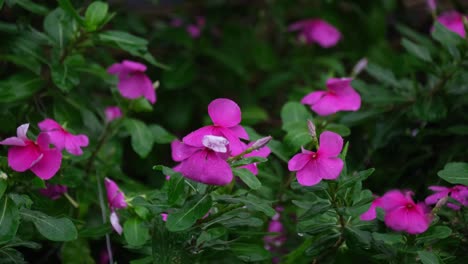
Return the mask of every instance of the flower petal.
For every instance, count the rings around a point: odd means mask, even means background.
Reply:
[[[112,212],[110,215],[110,222],[114,230],[120,235],[122,234],[123,230],[123,229],[119,222],[119,218],[116,212]]]
[[[311,170],[309,166],[305,166],[305,167],[298,171],[297,170],[296,176],[299,183],[300,184],[303,186],[312,186],[318,183],[323,179],[321,178],[320,178],[316,171],[312,170]]]
[[[396,231],[404,231],[407,229],[408,225],[408,218],[407,211],[406,207],[400,207],[393,210],[385,212],[385,216],[384,220],[386,225],[390,228]]]
[[[42,152],[43,156],[41,160],[37,162],[34,166],[31,167],[31,171],[35,174],[40,178],[44,180],[47,180],[51,178],[57,173],[60,168],[62,159],[62,155],[59,149],[50,149],[48,150],[42,150]]]
[[[409,202],[413,202],[407,198],[401,191],[397,190],[393,190],[386,192],[382,197],[382,208],[386,211],[394,210],[395,208],[404,206]]]
[[[8,163],[11,168],[15,171],[19,172],[23,172],[31,168],[32,165],[40,159],[42,158],[42,154],[39,149],[35,144],[30,144],[26,146],[13,146],[8,149]]]
[[[319,148],[317,152],[320,158],[321,157],[335,157],[339,155],[342,149],[343,145],[343,138],[338,134],[330,131],[326,131],[320,134]]]
[[[308,94],[304,97],[302,98],[301,103],[304,104],[309,105],[313,105],[317,103],[322,97],[326,95],[326,92],[324,91],[315,91]]]
[[[21,139],[23,138],[15,137],[10,137],[8,138],[7,138],[2,141],[0,141],[0,145],[15,146],[26,146],[25,140]]]
[[[381,198],[376,198],[371,204],[369,209],[364,213],[360,215],[360,219],[363,221],[370,221],[375,219],[377,214],[376,211],[376,207],[380,207],[381,205]]]
[[[17,137],[21,139],[26,140],[27,138],[27,132],[29,127],[29,123],[27,123],[22,125],[17,128]]]
[[[178,140],[174,140],[171,144],[172,153],[172,158],[174,161],[179,162],[186,159],[195,153],[195,152],[200,150],[200,148],[189,146]]]
[[[441,191],[443,192],[438,192],[431,195],[427,197],[426,196],[425,203],[429,205],[435,204],[441,199],[448,196],[449,192],[450,191]]]
[[[437,17],[438,22],[445,26],[448,29],[453,32],[454,32],[459,35],[463,38],[465,38],[466,34],[466,33],[463,22],[463,15],[459,13],[456,11],[450,11],[442,13],[438,18]]]
[[[138,62],[127,60],[123,60],[122,62],[122,66],[127,70],[137,72],[145,72],[147,68],[144,64]]]
[[[298,153],[291,158],[288,163],[288,170],[291,171],[298,171],[304,168],[311,159],[311,155],[309,154]]]
[[[216,133],[215,134],[214,127],[212,126],[206,126],[196,130],[185,136],[182,140],[184,144],[195,147],[202,148],[204,147],[202,142],[205,135],[210,135],[221,136],[220,132]]]
[[[210,117],[214,124],[219,126],[226,127],[231,127],[235,126],[239,124],[241,120],[241,111],[238,105],[233,101],[229,99],[224,98],[220,98],[212,101],[208,106],[208,112]]]
[[[122,192],[114,181],[108,178],[105,178],[105,184],[108,202],[111,209],[121,208],[125,208],[127,207],[127,203],[126,203],[124,194]]]
[[[67,134],[65,137],[65,148],[70,154],[75,155],[82,155],[83,153],[81,147],[85,147],[89,145],[89,140],[87,136],[83,134],[77,135]]]
[[[353,89],[351,86],[352,78],[329,78],[326,83],[327,88],[334,93],[340,95],[346,95],[350,93]]]
[[[310,168],[308,169],[314,170],[318,177],[329,180],[334,180],[338,178],[343,168],[344,164],[343,160],[339,158],[335,157],[319,158],[313,162],[309,163],[306,168]]]
[[[216,127],[214,128],[215,134],[220,134],[224,137],[229,141],[229,145],[228,146],[231,152],[231,155],[237,155],[241,153],[246,149],[246,145],[228,128],[220,127]]]
[[[240,125],[235,125],[237,126],[229,127],[229,128],[233,134],[239,138],[247,140],[249,140],[249,136],[245,129],[245,128]]]
[[[317,102],[313,105],[312,104],[311,109],[319,115],[324,116],[330,115],[335,113],[339,111],[340,109],[340,100],[336,95],[332,95],[328,93],[327,93]]]
[[[253,164],[248,164],[240,167],[240,168],[244,168],[250,171],[251,172],[253,173],[251,174],[257,175],[258,173],[258,169],[256,163],[251,163]]]
[[[417,210],[408,210],[407,213],[406,217],[407,221],[407,227],[405,231],[409,233],[410,234],[419,234],[425,232],[428,228],[430,223],[430,219],[426,214],[422,213]]]
[[[63,129],[61,125],[55,121],[51,119],[48,118],[38,123],[38,125],[42,132],[47,132],[61,130]]]
[[[205,150],[196,153],[189,158],[181,162],[179,169],[182,174],[186,177],[195,181],[207,184],[214,185],[224,185],[229,184],[232,180],[233,176],[232,171],[229,165],[226,161],[222,159],[215,153],[209,150]]]
[[[324,48],[329,48],[336,45],[341,38],[341,33],[333,26],[327,22],[323,20],[317,19],[311,27],[307,35],[310,39],[316,42]]]

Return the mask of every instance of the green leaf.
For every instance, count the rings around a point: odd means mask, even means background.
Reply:
[[[18,73],[5,80],[0,81],[0,103],[10,103],[17,102],[28,99],[31,97],[43,87],[44,83],[42,79],[29,73]]]
[[[97,1],[92,3],[88,6],[88,7],[85,14],[85,20],[86,28],[90,31],[94,31],[98,29],[103,23],[106,19],[106,18],[108,11],[108,4],[103,2]]]
[[[167,189],[168,201],[169,205],[172,205],[182,203],[185,199],[186,196],[184,192],[185,190],[185,178],[179,173],[175,173],[171,174],[165,174],[166,176],[170,176],[170,179],[168,183],[168,191]]]
[[[133,149],[140,157],[145,158],[150,152],[152,148],[153,144],[153,136],[150,129],[146,125],[145,123],[139,120],[135,119],[125,119],[123,123],[131,137],[131,144]]]
[[[331,204],[328,200],[324,200],[320,201],[321,200],[317,201],[312,202],[314,203],[307,204],[307,210],[299,216],[298,220],[300,221],[323,213],[327,211],[331,208]],[[293,203],[299,206],[295,201],[293,199]]]
[[[330,123],[325,127],[324,131],[331,131],[336,133],[342,136],[343,137],[349,136],[351,133],[351,131],[347,126],[339,124]]]
[[[468,135],[468,126],[466,125],[454,125],[456,126],[451,126],[446,129],[449,133],[457,135]]]
[[[73,19],[71,19],[69,15],[63,10],[61,8],[57,8],[46,16],[43,23],[44,31],[54,40],[54,44],[59,48],[59,52],[61,55],[65,48],[73,37],[74,34],[77,29],[76,25]]]
[[[233,252],[236,257],[240,259],[244,262],[256,262],[268,259],[270,258],[270,253],[261,245],[249,243],[244,243],[236,242],[230,246],[231,251]]]
[[[403,37],[402,44],[406,49],[409,53],[424,61],[428,62],[432,62],[432,59],[429,50],[425,47],[417,44]]]
[[[353,184],[357,182],[366,180],[370,175],[372,175],[375,170],[374,168],[371,168],[366,170],[358,172],[357,174],[350,175],[346,177],[342,177],[343,180],[340,179],[339,184],[339,189],[351,187]]]
[[[242,203],[246,205],[249,209],[261,212],[270,217],[273,217],[276,213],[276,211],[272,208],[271,204],[272,203],[268,201],[251,194],[249,194],[245,197],[235,197],[224,195],[215,198],[218,200],[224,201],[235,204]]]
[[[288,131],[291,127],[291,125],[295,126],[299,123],[303,122],[306,126],[307,119],[311,119],[311,115],[310,114],[307,110],[305,106],[297,102],[288,102],[282,107],[281,112],[281,118],[283,123],[282,128],[283,130]]]
[[[391,245],[396,244],[403,244],[404,242],[403,236],[401,234],[383,233],[379,233],[373,232],[372,234],[372,238],[377,241],[383,241],[383,242]]]
[[[432,37],[443,45],[447,47],[447,48],[456,46],[464,41],[463,40],[458,34],[457,34],[448,29],[443,25],[438,22],[437,21],[434,25],[434,29],[431,33]]]
[[[86,240],[79,239],[77,240],[64,243],[61,252],[61,259],[63,263],[74,264],[96,264],[91,254],[91,251],[88,244]]]
[[[73,88],[77,86],[80,82],[80,78],[79,74],[76,70],[76,68],[81,66],[85,64],[84,58],[80,55],[75,55],[73,56],[69,56],[61,63],[53,64],[51,67],[51,74],[52,80],[56,86],[64,92],[69,92]]]
[[[176,137],[161,126],[156,124],[151,124],[149,127],[150,130],[152,134],[154,142],[158,144],[166,144],[171,143],[174,139],[175,141]]]
[[[352,244],[357,245],[366,249],[370,248],[372,238],[370,232],[358,229],[358,228],[350,226],[347,226],[344,233],[346,238],[346,241],[349,241],[351,245]]]
[[[77,231],[73,223],[67,218],[54,218],[47,215],[41,212],[31,210],[23,208],[20,212],[22,218],[33,223],[39,232],[46,238],[53,241],[69,241],[77,239]]]
[[[468,163],[460,162],[454,162],[450,163],[446,163],[445,168],[437,173],[439,177],[445,180],[450,183],[455,184],[457,184],[468,185]]]
[[[168,230],[173,232],[182,231],[187,229],[191,227],[197,220],[201,218],[210,210],[212,203],[211,197],[208,195],[203,196],[199,195],[194,197],[181,208],[177,212],[169,214],[167,219],[166,226]]]
[[[432,226],[425,232],[424,233],[417,236],[416,241],[421,243],[425,243],[449,237],[452,233],[452,231],[449,227],[445,226]]]
[[[248,164],[257,163],[262,163],[268,161],[268,159],[260,157],[256,157],[254,156],[255,157],[250,157],[244,158],[240,160],[233,162],[231,166],[234,167],[238,167],[243,166]]]
[[[150,237],[148,227],[138,218],[129,218],[124,224],[123,228],[123,232],[125,239],[130,246],[137,247],[143,246]]]
[[[385,69],[375,64],[371,63],[369,63],[366,68],[366,70],[371,76],[380,81],[391,86],[395,87],[399,87],[401,85],[400,84],[395,77],[392,71],[387,69]]]
[[[245,168],[237,168],[232,170],[234,175],[239,177],[249,188],[255,190],[259,189],[262,185],[261,183],[255,175],[247,169]]]
[[[0,199],[2,198],[5,191],[8,185],[6,180],[0,177]],[[0,174],[4,174],[3,173],[0,169]]]
[[[48,14],[49,11],[47,7],[44,6],[36,3],[30,0],[15,0],[16,4],[33,13],[40,15],[44,15]]]
[[[304,146],[312,142],[312,138],[309,131],[307,127],[307,123],[305,121],[303,122],[298,122],[287,124],[291,127],[287,130],[287,134],[284,139],[284,143],[285,145],[291,147],[289,148],[295,152],[300,149],[301,146]]]
[[[78,13],[70,1],[71,0],[57,0],[59,4],[59,5],[66,13],[72,17],[82,25],[84,26],[85,24],[84,20]]]
[[[20,252],[13,248],[3,247],[5,248],[0,248],[0,264],[27,264],[27,263],[24,259],[23,255]]]
[[[162,83],[164,84],[164,88],[170,90],[174,90],[186,87],[195,80],[197,74],[195,65],[190,61],[184,60],[186,61],[179,62],[171,65],[171,70],[164,71],[162,74]]]
[[[135,111],[136,112],[152,112],[153,110],[151,103],[145,98],[143,96],[132,101],[131,110]]]
[[[134,260],[132,260],[131,259],[130,264],[149,264],[153,263],[153,257],[151,256],[147,257]]]
[[[133,35],[123,31],[110,30],[100,33],[98,36],[99,40],[106,43],[114,44],[127,51],[131,50],[132,51],[146,51],[146,47],[148,43],[148,40]]]
[[[0,201],[0,245],[5,243],[11,240],[15,237],[20,221],[19,212],[17,206],[9,197],[5,196]]]
[[[417,252],[420,259],[423,264],[439,264],[440,262],[438,257],[434,253],[427,251],[419,251]]]
[[[431,97],[429,98],[423,98],[417,101],[411,108],[410,115],[420,120],[425,121],[432,122],[437,121],[443,119],[447,116],[447,111],[448,113],[447,107],[444,103],[443,99],[440,97]]]

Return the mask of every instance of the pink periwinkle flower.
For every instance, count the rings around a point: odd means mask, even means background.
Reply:
[[[334,46],[338,43],[341,38],[341,33],[332,25],[325,21],[321,19],[307,19],[296,22],[292,24],[288,27],[289,31],[298,31],[299,33],[298,38],[308,44],[318,43],[321,47],[325,48],[329,48]]]
[[[378,197],[377,196],[371,204],[369,209],[364,213],[360,215],[360,219],[364,221],[370,221],[375,219],[377,214],[376,213],[376,208],[378,207],[382,207],[382,198]]]
[[[338,156],[343,148],[343,140],[340,135],[329,131],[325,131],[320,136],[320,145],[317,152],[309,151],[302,148],[302,153],[297,154],[291,158],[288,163],[288,167],[289,171],[295,171],[297,172],[296,176],[299,183],[304,186],[311,186],[319,183],[322,179],[333,180],[338,178],[343,168],[344,164],[342,160]]]
[[[237,155],[241,153],[245,150],[245,145],[240,139],[248,140],[249,136],[245,130],[240,124],[241,118],[241,111],[238,105],[232,100],[223,98],[219,98],[212,101],[208,106],[208,112],[213,124],[213,125],[203,127],[189,134],[183,138],[183,143],[187,145],[199,148],[204,147],[202,140],[205,135],[212,135],[226,138],[229,142],[229,148],[231,152],[231,155]]]
[[[27,132],[30,124],[23,124],[17,128],[17,137],[11,137],[0,141],[0,145],[12,146],[8,150],[8,164],[14,171],[23,172],[27,170],[31,170],[36,175],[43,180],[47,180],[53,177],[61,167],[62,155],[59,149],[55,148],[49,148],[49,144],[51,143],[50,137],[45,133],[40,133],[35,142],[27,138]]]
[[[464,29],[463,17],[465,17],[466,16],[461,14],[456,11],[449,11],[442,13],[437,19],[437,21],[443,25],[448,29],[453,32],[459,35],[463,38],[465,38],[466,34],[465,27]]]
[[[89,145],[89,140],[87,136],[83,134],[75,135],[72,134],[63,128],[60,124],[55,121],[51,119],[46,119],[41,122],[38,125],[42,132],[47,133],[50,138],[50,142],[55,145],[56,148],[60,150],[65,149],[72,155],[82,155],[83,153],[81,147],[85,147]]]
[[[106,118],[106,122],[111,122],[116,119],[118,119],[122,117],[122,113],[121,109],[117,106],[108,106],[110,107],[106,107],[104,111],[105,113]]]
[[[198,182],[213,185],[224,185],[228,184],[232,181],[233,175],[232,170],[227,161],[228,155],[228,148],[227,146],[229,143],[227,139],[222,137],[210,135],[205,135],[203,138],[202,147],[196,147],[177,141],[171,143],[173,160],[180,162],[179,166],[175,167],[174,170],[178,171],[185,177]]]
[[[251,157],[259,157],[266,158],[270,155],[271,151],[269,147],[265,146],[257,150],[253,150],[253,151],[243,156],[246,158]],[[258,173],[257,163],[252,163],[241,167],[241,168],[245,168],[252,172],[255,175],[259,174]],[[246,148],[252,147],[252,146],[255,142],[255,141],[249,143]]]
[[[160,214],[162,221],[166,222],[167,220],[168,214],[166,213],[162,213]]]
[[[136,62],[127,60],[123,60],[122,63],[116,63],[111,66],[107,69],[108,73],[117,76],[119,80],[118,84],[118,88],[122,96],[129,99],[136,99],[140,97],[144,97],[153,104],[156,102],[156,92],[151,81],[145,73],[147,67],[143,64]]]
[[[384,194],[381,199],[381,206],[385,213],[385,224],[390,228],[396,231],[403,231],[412,234],[419,234],[425,232],[428,228],[432,220],[432,217],[428,208],[424,203],[415,203],[411,197],[413,193],[409,192],[404,192],[397,190],[392,190]]]
[[[194,24],[189,24],[186,28],[187,31],[192,38],[197,38],[201,36],[201,33],[206,23],[206,21],[204,17],[199,16],[197,17],[196,18],[196,23]]]
[[[430,186],[429,189],[435,192],[435,193],[429,196],[425,199],[425,203],[429,205],[435,204],[441,199],[448,197],[452,198],[464,206],[468,206],[468,187],[461,185],[457,185],[452,187],[434,186]],[[460,206],[456,204],[448,202],[447,205],[450,208],[454,210],[459,210]]]
[[[44,196],[48,197],[53,200],[55,200],[59,198],[65,193],[69,190],[68,189],[67,186],[56,184],[51,184],[47,183],[45,188],[39,190],[40,194]]]
[[[311,109],[319,115],[325,116],[337,113],[339,111],[358,111],[361,105],[361,96],[355,91],[351,85],[352,78],[331,78],[327,80],[326,85],[328,89],[327,91],[315,91],[305,96],[301,101],[302,104],[310,105]]]
[[[105,188],[106,186],[108,204],[111,211],[110,217],[110,221],[112,226],[116,232],[120,235],[123,230],[121,224],[120,226],[119,218],[116,212],[116,209],[122,209],[128,206],[125,200],[125,197],[123,193],[119,188],[117,184],[112,180],[108,178],[105,178]]]

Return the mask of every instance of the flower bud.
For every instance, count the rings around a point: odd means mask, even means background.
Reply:
[[[7,180],[8,178],[7,174],[2,171],[0,171],[0,179]]]
[[[437,7],[436,0],[427,0],[426,2],[428,7],[431,12],[435,12]]]
[[[352,76],[356,76],[361,72],[367,67],[368,62],[367,58],[363,58],[357,62],[352,71]]]
[[[308,120],[307,119],[307,123],[309,132],[313,138],[317,138],[316,132],[316,128],[313,122],[314,121]]]
[[[251,147],[253,150],[257,150],[264,147],[265,146],[272,140],[272,137],[270,136],[269,136],[259,139],[256,141],[254,143]]]

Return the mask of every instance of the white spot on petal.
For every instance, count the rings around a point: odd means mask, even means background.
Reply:
[[[216,152],[225,153],[227,152],[227,147],[226,147],[229,143],[229,142],[226,138],[217,136],[209,135],[207,135],[203,137],[202,142],[204,146]]]

